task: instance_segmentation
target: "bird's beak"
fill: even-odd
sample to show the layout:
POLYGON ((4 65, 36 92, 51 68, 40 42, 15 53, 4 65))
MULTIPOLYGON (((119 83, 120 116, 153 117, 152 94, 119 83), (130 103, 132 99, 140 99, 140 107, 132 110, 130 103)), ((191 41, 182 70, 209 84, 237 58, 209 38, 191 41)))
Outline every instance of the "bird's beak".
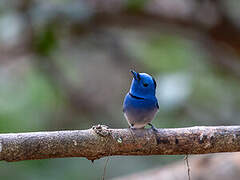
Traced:
POLYGON ((133 70, 130 70, 130 71, 132 74, 134 79, 136 80, 140 80, 140 77, 138 73, 133 70))

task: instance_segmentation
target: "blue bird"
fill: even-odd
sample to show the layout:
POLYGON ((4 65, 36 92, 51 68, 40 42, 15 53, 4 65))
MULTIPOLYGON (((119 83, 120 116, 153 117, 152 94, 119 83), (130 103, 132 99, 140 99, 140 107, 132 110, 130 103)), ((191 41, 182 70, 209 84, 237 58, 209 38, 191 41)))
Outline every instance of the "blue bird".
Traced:
POLYGON ((154 131, 158 130, 150 123, 153 119, 158 111, 159 108, 157 99, 155 95, 156 87, 156 82, 153 77, 148 74, 144 73, 138 73, 132 70, 131 69, 132 76, 133 74, 133 79, 131 85, 130 90, 126 95, 123 104, 123 109, 124 115, 130 127, 135 129, 144 128, 147 124, 151 126, 154 131))

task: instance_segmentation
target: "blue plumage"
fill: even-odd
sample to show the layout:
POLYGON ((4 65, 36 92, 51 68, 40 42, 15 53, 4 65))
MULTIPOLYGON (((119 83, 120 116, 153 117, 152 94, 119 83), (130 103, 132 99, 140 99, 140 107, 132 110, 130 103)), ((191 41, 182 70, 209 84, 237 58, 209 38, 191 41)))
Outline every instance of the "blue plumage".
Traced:
POLYGON ((131 85, 130 90, 125 97, 123 105, 123 111, 126 118, 131 128, 143 128, 148 124, 155 130, 154 126, 150 123, 153 119, 158 110, 158 103, 157 99, 155 95, 156 87, 156 82, 153 77, 145 73, 138 73, 132 70, 131 71, 131 72, 133 76, 132 84, 131 85))

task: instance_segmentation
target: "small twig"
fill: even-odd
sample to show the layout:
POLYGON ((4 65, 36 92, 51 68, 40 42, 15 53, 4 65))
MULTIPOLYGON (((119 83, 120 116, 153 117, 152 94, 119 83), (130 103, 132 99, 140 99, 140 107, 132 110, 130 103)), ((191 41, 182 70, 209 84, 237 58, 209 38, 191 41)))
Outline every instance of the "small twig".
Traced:
POLYGON ((106 168, 109 160, 109 156, 108 156, 105 162, 104 171, 102 178, 102 180, 106 179, 105 178, 106 172, 106 168))
POLYGON ((188 174, 188 180, 191 180, 190 173, 190 168, 188 159, 188 155, 187 154, 184 158, 185 163, 186 162, 188 174))

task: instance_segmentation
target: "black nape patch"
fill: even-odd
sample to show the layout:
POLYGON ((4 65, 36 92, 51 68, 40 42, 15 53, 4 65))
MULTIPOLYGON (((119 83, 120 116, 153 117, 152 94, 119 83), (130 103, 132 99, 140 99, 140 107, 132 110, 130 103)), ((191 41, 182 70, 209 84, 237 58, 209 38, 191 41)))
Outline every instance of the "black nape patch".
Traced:
POLYGON ((154 84, 155 89, 157 86, 155 79, 152 77, 154 84))
POLYGON ((144 98, 136 96, 135 96, 129 92, 129 94, 132 98, 139 99, 144 99, 144 98))

